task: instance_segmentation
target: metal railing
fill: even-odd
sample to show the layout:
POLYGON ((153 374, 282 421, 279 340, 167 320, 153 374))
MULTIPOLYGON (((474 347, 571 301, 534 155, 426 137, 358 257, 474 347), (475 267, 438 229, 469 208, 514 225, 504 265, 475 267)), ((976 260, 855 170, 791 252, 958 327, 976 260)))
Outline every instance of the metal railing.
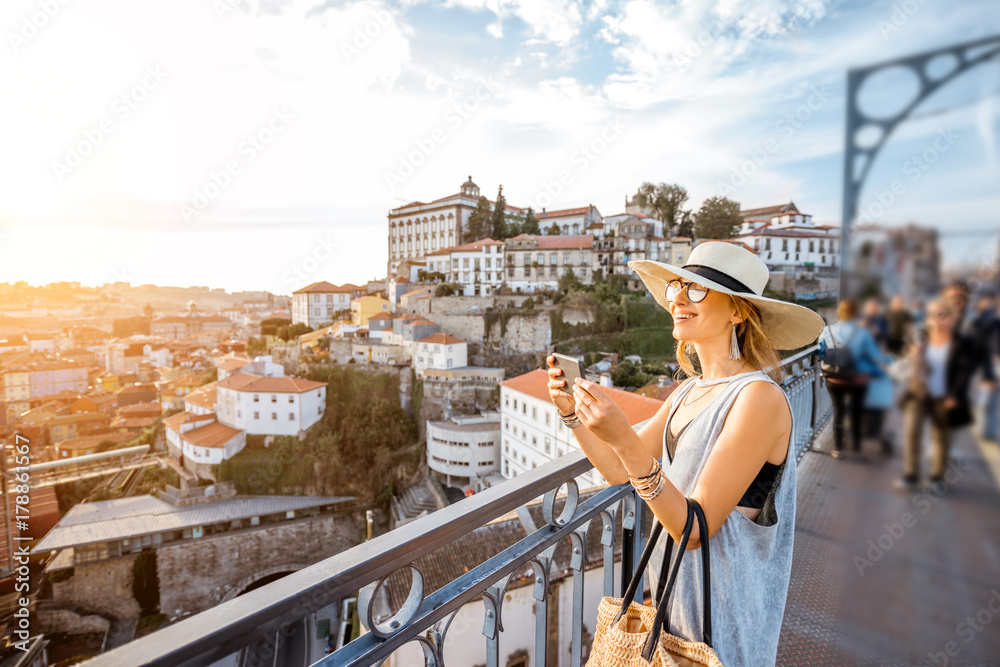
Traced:
MULTIPOLYGON (((582 500, 574 480, 594 467, 581 451, 574 451, 558 459, 279 580, 95 658, 88 665, 204 666, 292 627, 305 616, 360 591, 358 606, 360 619, 370 631, 314 664, 326 667, 378 665, 405 644, 417 643, 428 666, 440 667, 444 665, 443 647, 452 621, 464 605, 480 597, 485 607, 486 666, 498 667, 503 604, 509 582, 528 566, 532 569, 535 612, 535 665, 546 665, 549 612, 549 587, 556 546, 568 539, 571 548, 572 600, 571 666, 582 665, 584 611, 583 578, 587 556, 588 530, 593 521, 599 521, 604 596, 621 595, 641 552, 644 507, 628 484, 604 488, 582 500), (425 595, 423 574, 413 563, 544 494, 542 513, 545 525, 440 588, 425 595), (412 571, 412 583, 405 601, 388 619, 377 616, 374 604, 387 577, 403 568, 412 571), (621 539, 622 566, 617 587, 614 574, 615 542, 621 539), (562 510, 557 514, 557 491, 566 486, 562 510)), ((816 360, 816 346, 784 360, 787 378, 782 384, 789 397, 795 420, 793 440, 798 461, 828 417, 832 409, 816 360)))

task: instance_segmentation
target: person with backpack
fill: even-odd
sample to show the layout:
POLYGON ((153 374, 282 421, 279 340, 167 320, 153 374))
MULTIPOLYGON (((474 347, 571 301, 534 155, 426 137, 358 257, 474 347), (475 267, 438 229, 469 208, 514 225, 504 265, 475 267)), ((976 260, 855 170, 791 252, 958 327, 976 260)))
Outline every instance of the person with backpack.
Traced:
POLYGON ((851 425, 852 451, 858 454, 861 449, 864 402, 870 377, 883 373, 882 367, 887 365, 893 360, 880 349, 870 331, 856 320, 859 308, 855 300, 848 298, 838 303, 838 322, 825 327, 819 339, 821 371, 825 378, 834 406, 834 449, 831 455, 835 458, 841 458, 844 450, 844 422, 849 418, 851 425))

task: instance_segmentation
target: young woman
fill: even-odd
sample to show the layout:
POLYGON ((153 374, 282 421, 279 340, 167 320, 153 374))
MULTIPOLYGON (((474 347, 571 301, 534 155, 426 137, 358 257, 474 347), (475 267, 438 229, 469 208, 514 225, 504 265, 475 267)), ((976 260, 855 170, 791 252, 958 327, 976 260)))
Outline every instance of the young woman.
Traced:
POLYGON ((904 474, 897 484, 898 488, 908 491, 915 490, 920 481, 920 464, 924 425, 926 421, 930 420, 934 454, 929 483, 934 484, 943 478, 948 463, 952 431, 970 425, 973 420, 969 397, 970 384, 981 364, 979 349, 974 339, 957 331, 958 313, 951 301, 940 298, 928 304, 926 330, 909 350, 910 366, 910 377, 903 395, 904 427, 904 474))
MULTIPOLYGON (((795 511, 795 454, 792 441, 793 423, 790 403, 779 385, 781 361, 775 349, 794 349, 813 343, 823 328, 823 318, 807 308, 761 296, 770 273, 758 256, 735 244, 708 241, 695 247, 683 268, 651 261, 630 262, 658 303, 673 315, 678 362, 689 377, 637 433, 631 428, 622 410, 594 383, 577 379, 573 398, 560 391, 565 382, 549 357, 549 394, 586 455, 611 485, 632 481, 665 531, 678 540, 686 525, 686 496, 696 499, 705 510, 710 534, 702 536, 695 522, 688 548, 696 549, 708 538, 712 543, 712 600, 714 649, 726 667, 774 665, 790 573, 795 511)), ((701 559, 684 557, 670 606, 669 632, 692 640, 701 641, 701 559)), ((662 537, 649 567, 653 592, 666 541, 662 537)))

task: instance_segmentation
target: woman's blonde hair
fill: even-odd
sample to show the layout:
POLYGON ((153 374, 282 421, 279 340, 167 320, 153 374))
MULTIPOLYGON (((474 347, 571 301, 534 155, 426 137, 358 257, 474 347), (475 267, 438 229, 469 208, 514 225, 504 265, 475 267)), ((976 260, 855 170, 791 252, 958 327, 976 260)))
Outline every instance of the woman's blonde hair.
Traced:
MULTIPOLYGON (((729 295, 732 303, 742 320, 736 327, 737 337, 741 354, 750 367, 761 369, 779 385, 783 378, 783 369, 781 363, 781 358, 762 325, 760 312, 750 300, 734 295, 729 295)), ((695 377, 701 373, 700 362, 694 349, 694 345, 690 342, 678 341, 676 356, 680 369, 689 377, 695 377)))

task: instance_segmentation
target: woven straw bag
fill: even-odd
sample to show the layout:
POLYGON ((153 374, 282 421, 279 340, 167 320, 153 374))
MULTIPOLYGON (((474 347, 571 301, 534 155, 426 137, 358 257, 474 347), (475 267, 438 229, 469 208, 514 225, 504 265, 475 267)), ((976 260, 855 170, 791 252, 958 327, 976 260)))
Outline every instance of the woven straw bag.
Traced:
POLYGON ((669 535, 661 569, 655 607, 637 604, 633 600, 656 542, 662 531, 662 525, 656 522, 628 588, 623 598, 603 597, 600 603, 594 643, 586 667, 709 667, 724 667, 711 645, 711 609, 709 555, 709 539, 704 539, 701 544, 704 578, 703 641, 699 642, 682 639, 662 629, 669 626, 666 616, 670 596, 675 583, 681 560, 685 553, 695 517, 698 521, 701 535, 708 536, 707 521, 698 502, 689 498, 687 520, 679 546, 678 556, 670 568, 674 540, 669 535))

